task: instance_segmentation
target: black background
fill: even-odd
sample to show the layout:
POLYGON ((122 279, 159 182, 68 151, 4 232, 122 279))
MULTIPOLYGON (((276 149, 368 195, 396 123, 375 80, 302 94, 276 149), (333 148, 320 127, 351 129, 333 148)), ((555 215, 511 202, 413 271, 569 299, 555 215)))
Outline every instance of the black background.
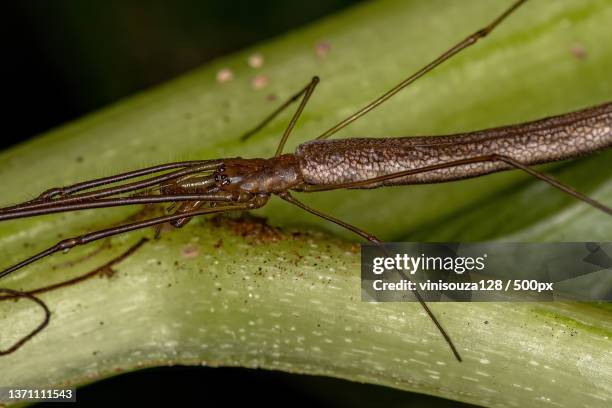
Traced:
POLYGON ((281 34, 362 0, 321 0, 299 1, 277 0, 182 0, 174 1, 150 0, 146 1, 126 0, 21 0, 3 3, 1 27, 3 40, 2 65, 2 97, 4 101, 1 148, 21 141, 134 93, 165 81, 213 59, 281 34))

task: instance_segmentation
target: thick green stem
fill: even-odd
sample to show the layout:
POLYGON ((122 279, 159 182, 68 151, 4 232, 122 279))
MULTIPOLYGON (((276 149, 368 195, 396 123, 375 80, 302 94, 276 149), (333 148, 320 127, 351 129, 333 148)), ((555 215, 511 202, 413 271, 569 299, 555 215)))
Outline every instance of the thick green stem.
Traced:
MULTIPOLYGON (((607 305, 550 303, 528 304, 500 303, 432 304, 432 308, 455 340, 466 362, 458 364, 418 304, 375 304, 360 302, 359 256, 356 238, 279 200, 256 212, 283 229, 278 235, 247 220, 239 222, 199 220, 148 243, 116 267, 113 277, 96 278, 42 295, 54 312, 51 326, 15 354, 0 359, 1 385, 44 385, 83 384, 119 372, 154 365, 179 364, 234 365, 327 375, 400 388, 488 406, 608 406, 612 393, 612 312, 607 305)), ((0 154, 3 205, 29 198, 47 188, 165 161, 239 156, 272 156, 286 120, 278 120, 244 144, 238 137, 317 74, 322 80, 285 151, 313 138, 494 17, 509 2, 411 2, 390 0, 369 3, 257 48, 267 61, 261 70, 250 69, 244 60, 251 51, 232 56, 0 154), (218 84, 215 72, 229 66, 234 72, 235 80, 218 84), (258 73, 268 76, 269 86, 255 91, 250 82, 258 73), (325 56, 317 58, 314 45, 324 42, 331 47, 325 56)), ((450 133, 534 119, 608 101, 612 96, 612 49, 608 46, 612 6, 605 0, 528 3, 482 43, 443 66, 377 110, 341 132, 338 137, 391 136, 450 133)), ((609 241, 612 222, 604 215, 514 171, 479 179, 438 185, 300 195, 303 201, 390 240, 609 241)), ((4 267, 64 237, 122 222, 137 209, 110 209, 0 223, 0 267, 4 267)), ((141 231, 55 256, 2 280, 10 288, 33 288, 74 277, 106 262, 152 231, 141 231)), ((611 151, 547 168, 550 173, 602 202, 612 203, 611 151)), ((22 301, 0 303, 2 347, 30 329, 40 318, 39 309, 22 301)))

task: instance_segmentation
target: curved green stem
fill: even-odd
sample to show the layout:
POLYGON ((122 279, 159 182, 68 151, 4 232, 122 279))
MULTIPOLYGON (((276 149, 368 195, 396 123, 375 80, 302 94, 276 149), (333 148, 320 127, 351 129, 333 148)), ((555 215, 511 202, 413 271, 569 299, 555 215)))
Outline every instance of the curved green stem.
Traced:
MULTIPOLYGON (((277 199, 256 212, 283 230, 279 233, 252 221, 195 221, 180 230, 165 232, 113 267, 117 273, 39 295, 53 310, 51 326, 16 353, 0 359, 1 384, 78 385, 134 368, 171 364, 237 365, 332 376, 385 385, 488 406, 607 406, 612 392, 612 312, 607 305, 550 303, 528 304, 502 303, 436 304, 430 305, 457 343, 465 362, 457 363, 418 304, 376 304, 360 302, 359 253, 353 237, 277 199)), ((254 157, 271 156, 287 121, 278 120, 244 144, 239 136, 282 101, 317 73, 322 80, 287 146, 288 151, 343 118, 500 12, 499 2, 410 2, 389 0, 369 3, 257 48, 267 63, 259 72, 244 62, 250 50, 222 60, 173 81, 0 154, 3 206, 33 197, 47 188, 167 161, 239 156, 254 157), (234 81, 216 83, 216 71, 228 67, 234 70, 234 81), (257 91, 250 84, 255 74, 267 74, 270 85, 257 91), (331 47, 324 57, 317 56, 313 47, 323 41, 331 47)), ((524 121, 600 103, 612 98, 612 49, 607 45, 612 9, 608 1, 530 2, 488 39, 426 77, 366 118, 343 130, 337 137, 441 134, 524 121), (571 52, 579 45, 584 53, 571 52)), ((609 240, 612 222, 601 214, 515 171, 468 181, 374 191, 345 191, 299 196, 310 204, 389 240, 469 241, 474 240, 556 241, 609 240)), ((125 221, 136 210, 108 209, 0 223, 0 266, 8 265, 59 239, 125 221)), ((140 231, 47 259, 2 281, 3 287, 31 289, 78 276, 109 261, 151 231, 140 231)), ((611 152, 544 169, 565 182, 603 202, 612 203, 611 152)), ((0 342, 7 345, 39 320, 38 309, 24 302, 1 302, 0 307, 0 342)))

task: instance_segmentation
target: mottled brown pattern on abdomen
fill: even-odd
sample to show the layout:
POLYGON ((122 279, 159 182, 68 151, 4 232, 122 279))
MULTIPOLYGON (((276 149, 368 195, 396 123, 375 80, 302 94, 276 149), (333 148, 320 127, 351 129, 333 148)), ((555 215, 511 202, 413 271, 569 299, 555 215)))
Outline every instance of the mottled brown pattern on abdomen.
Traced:
MULTIPOLYGON (((320 186, 365 180, 389 174, 456 160, 492 154, 508 156, 526 165, 530 165, 567 159, 612 147, 612 102, 602 105, 567 114, 518 125, 508 126, 461 134, 445 136, 390 138, 362 138, 331 140, 317 140, 301 144, 295 152, 306 184, 320 186)), ((484 162, 457 166, 370 184, 362 188, 372 188, 382 186, 441 182, 473 177, 511 168, 508 164, 496 162, 484 162)))

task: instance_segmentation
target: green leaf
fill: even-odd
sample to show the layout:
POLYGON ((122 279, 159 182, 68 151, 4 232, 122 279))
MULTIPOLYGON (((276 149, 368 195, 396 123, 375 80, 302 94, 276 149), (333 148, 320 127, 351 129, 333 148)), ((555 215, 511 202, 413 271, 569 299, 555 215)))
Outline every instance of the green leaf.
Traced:
MULTIPOLYGON (((255 214, 282 230, 277 234, 251 220, 233 221, 196 220, 180 230, 167 231, 113 268, 116 272, 111 278, 95 278, 41 295, 54 312, 50 326, 16 353, 0 359, 3 384, 79 385, 128 370, 157 365, 195 364, 255 367, 346 378, 489 406, 607 406, 612 394, 612 312, 608 305, 565 303, 442 303, 430 305, 457 343, 465 361, 458 364, 418 304, 373 304, 360 302, 358 239, 277 199, 255 214)), ((508 2, 411 2, 390 0, 368 3, 279 39, 216 62, 158 88, 136 96, 0 154, 3 205, 18 202, 49 188, 166 161, 240 156, 263 157, 272 155, 287 120, 278 120, 245 144, 238 137, 316 75, 323 79, 290 140, 287 151, 327 129, 500 13, 508 2), (259 71, 248 67, 245 60, 252 51, 261 52, 267 62, 259 71), (224 67, 234 70, 234 81, 217 83, 216 72, 224 67), (256 91, 252 85, 253 77, 266 74, 270 84, 256 91), (323 41, 331 47, 323 58, 316 57, 314 46, 323 41)), ((392 136, 453 133, 535 119, 609 101, 612 96, 612 49, 609 45, 612 5, 606 0, 529 2, 488 38, 428 75, 392 100, 341 132, 337 137, 392 136)), ((461 182, 365 191, 345 191, 299 195, 307 203, 389 240, 609 241, 611 218, 515 171, 461 182)), ((115 225, 138 213, 139 208, 87 211, 0 223, 0 254, 3 266, 14 263, 64 237, 115 225)), ((57 255, 3 279, 6 287, 31 289, 79 275, 107 262, 151 231, 139 231, 57 255)), ((604 203, 612 203, 612 152, 545 167, 547 172, 604 203)), ((1 343, 4 348, 40 321, 40 310, 25 301, 0 303, 1 343)))

